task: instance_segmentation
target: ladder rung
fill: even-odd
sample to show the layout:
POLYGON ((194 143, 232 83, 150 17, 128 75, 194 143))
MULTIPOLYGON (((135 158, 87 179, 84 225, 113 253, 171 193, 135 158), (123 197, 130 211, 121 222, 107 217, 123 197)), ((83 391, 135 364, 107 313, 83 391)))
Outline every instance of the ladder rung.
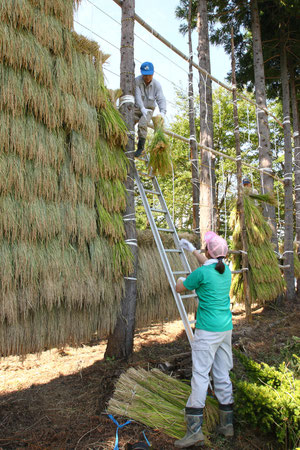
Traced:
POLYGON ((174 233, 174 229, 171 229, 167 228, 169 229, 165 228, 157 228, 158 231, 160 231, 174 233))
POLYGON ((177 271, 173 272, 173 275, 179 275, 186 274, 190 274, 190 272, 188 271, 177 271))
POLYGON ((181 298, 191 298, 194 297, 192 298, 198 297, 197 294, 185 294, 187 295, 182 295, 181 298))
POLYGON ((147 193, 149 193, 154 194, 160 196, 161 196, 160 192, 155 191, 146 189, 143 190, 147 193))
POLYGON ((182 253, 182 250, 178 249, 165 249, 165 252, 172 253, 182 253))
POLYGON ((142 172, 138 172, 139 175, 142 176, 148 177, 151 178, 155 178, 155 176, 147 173, 142 172))
POLYGON ((167 214, 168 212, 165 210, 164 210, 153 208, 151 208, 150 207, 151 211, 167 214))

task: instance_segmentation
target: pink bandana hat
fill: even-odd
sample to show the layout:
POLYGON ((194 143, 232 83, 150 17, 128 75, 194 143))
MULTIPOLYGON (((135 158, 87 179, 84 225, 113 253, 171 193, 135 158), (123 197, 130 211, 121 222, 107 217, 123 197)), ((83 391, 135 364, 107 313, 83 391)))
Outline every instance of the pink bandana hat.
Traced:
POLYGON ((227 257, 226 256, 228 252, 228 246, 226 242, 223 238, 212 231, 209 231, 205 233, 204 238, 208 251, 212 258, 225 257, 227 257))

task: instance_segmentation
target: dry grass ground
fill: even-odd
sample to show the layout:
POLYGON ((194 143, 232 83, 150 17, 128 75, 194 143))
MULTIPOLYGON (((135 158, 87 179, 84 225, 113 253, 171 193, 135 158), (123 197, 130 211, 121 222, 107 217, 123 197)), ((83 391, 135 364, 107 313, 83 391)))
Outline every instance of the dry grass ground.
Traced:
MULTIPOLYGON (((135 351, 131 362, 127 364, 103 359, 106 346, 106 341, 96 341, 83 345, 79 348, 68 348, 46 351, 39 355, 30 355, 23 361, 16 357, 3 358, 0 362, 0 448, 4 450, 25 448, 35 449, 90 449, 109 450, 114 448, 116 427, 105 413, 106 403, 113 393, 114 383, 122 372, 132 365, 147 368, 156 367, 173 355, 188 352, 189 347, 181 321, 152 326, 147 329, 138 330, 135 336, 135 351)), ((234 310, 234 330, 233 341, 234 345, 246 351, 248 355, 260 361, 274 362, 288 344, 293 336, 299 336, 300 310, 299 306, 293 304, 280 308, 257 309, 253 315, 253 323, 250 325, 245 322, 245 316, 242 311, 234 310)), ((229 449, 233 450, 260 449, 280 449, 271 436, 263 436, 252 430, 245 424, 237 424, 235 437, 229 441, 213 435, 211 449, 229 449)), ((145 433, 155 450, 172 450, 174 440, 155 430, 149 429, 137 423, 131 423, 119 431, 119 447, 124 450, 128 444, 136 442, 145 433)), ((126 418, 117 418, 121 424, 125 422, 126 418)))

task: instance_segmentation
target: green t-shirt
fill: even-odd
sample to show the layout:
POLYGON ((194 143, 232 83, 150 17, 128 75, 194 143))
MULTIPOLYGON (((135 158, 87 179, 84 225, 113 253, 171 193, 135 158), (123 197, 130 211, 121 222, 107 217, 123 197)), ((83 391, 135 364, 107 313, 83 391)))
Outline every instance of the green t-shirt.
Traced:
POLYGON ((230 299, 229 294, 231 282, 231 272, 228 266, 225 263, 225 272, 222 274, 215 270, 216 262, 208 265, 204 265, 198 268, 189 275, 183 283, 186 289, 191 290, 195 290, 199 299, 199 303, 197 313, 196 328, 208 331, 220 332, 230 330, 233 328, 232 323, 232 315, 230 309, 230 299))

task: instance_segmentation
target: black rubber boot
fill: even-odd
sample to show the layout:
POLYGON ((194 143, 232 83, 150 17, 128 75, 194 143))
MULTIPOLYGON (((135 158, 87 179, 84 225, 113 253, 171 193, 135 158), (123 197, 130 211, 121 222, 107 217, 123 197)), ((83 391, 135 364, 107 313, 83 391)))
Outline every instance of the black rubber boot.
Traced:
POLYGON ((174 446, 177 448, 187 448, 196 445, 204 445, 204 436, 202 432, 201 428, 203 421, 203 408, 185 408, 185 420, 187 425, 187 429, 186 434, 182 439, 175 441, 174 446))
POLYGON ((230 437, 234 436, 233 421, 233 404, 229 404, 231 405, 219 405, 219 409, 220 425, 218 429, 219 433, 225 436, 226 437, 230 437))
POLYGON ((137 149, 135 153, 135 157, 139 157, 143 151, 145 146, 146 139, 144 138, 139 138, 138 143, 137 149))

